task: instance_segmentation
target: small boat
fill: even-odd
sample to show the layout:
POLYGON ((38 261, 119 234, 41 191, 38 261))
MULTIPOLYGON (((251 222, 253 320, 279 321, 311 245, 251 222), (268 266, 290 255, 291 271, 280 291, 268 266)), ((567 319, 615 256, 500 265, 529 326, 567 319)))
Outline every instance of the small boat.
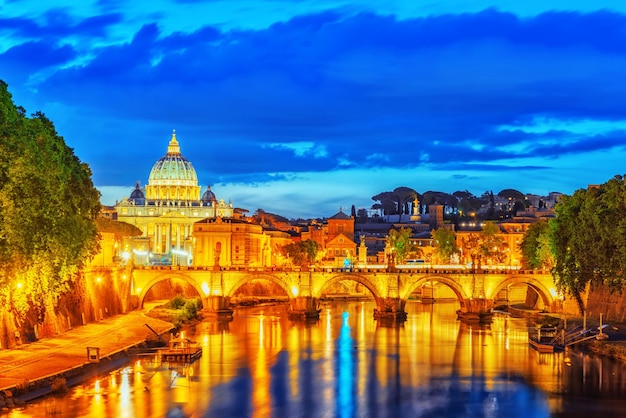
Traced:
POLYGON ((169 342, 168 347, 163 349, 159 350, 161 361, 185 363, 190 363, 199 358, 202 354, 202 347, 186 338, 172 338, 169 342))
POLYGON ((529 331, 528 341, 529 339, 529 345, 537 351, 541 353, 553 353, 557 350, 561 350, 563 348, 558 343, 558 328, 545 328, 537 327, 534 333, 529 331))
POLYGON ((530 346, 540 353, 554 353, 555 351, 555 345, 549 342, 541 342, 529 337, 529 342, 530 346))

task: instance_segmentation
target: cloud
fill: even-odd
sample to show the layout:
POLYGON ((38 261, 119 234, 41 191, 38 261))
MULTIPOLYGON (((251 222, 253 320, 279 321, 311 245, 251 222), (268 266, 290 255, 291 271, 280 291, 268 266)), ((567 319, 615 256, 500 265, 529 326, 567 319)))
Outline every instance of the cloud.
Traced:
MULTIPOLYGON (((467 13, 449 13, 413 16, 376 12, 374 7, 342 7, 331 1, 324 3, 329 8, 258 26, 210 24, 172 30, 172 22, 155 12, 122 38, 122 26, 140 21, 125 11, 122 2, 100 2, 101 12, 83 21, 68 9, 53 9, 36 18, 23 16, 0 20, 0 37, 14 39, 0 54, 2 74, 21 105, 38 105, 53 121, 77 154, 89 162, 99 184, 131 184, 146 177, 152 163, 164 154, 171 129, 177 129, 183 153, 190 159, 206 183, 249 184, 257 191, 265 181, 274 186, 282 179, 313 175, 345 177, 356 170, 365 176, 376 170, 443 174, 451 186, 466 189, 459 179, 478 184, 496 172, 545 172, 555 160, 567 160, 624 148, 626 49, 626 15, 614 12, 548 12, 526 16, 490 9, 467 13)), ((286 2, 277 7, 295 7, 286 2)))

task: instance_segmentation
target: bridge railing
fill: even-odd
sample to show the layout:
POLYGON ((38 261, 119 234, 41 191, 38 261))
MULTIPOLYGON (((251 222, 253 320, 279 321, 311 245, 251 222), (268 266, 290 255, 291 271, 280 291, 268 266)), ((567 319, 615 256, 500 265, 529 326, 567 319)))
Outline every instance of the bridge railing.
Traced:
MULTIPOLYGON (((483 266, 473 269, 464 265, 442 265, 421 264, 417 265, 398 265, 394 266, 380 265, 362 265, 350 267, 324 266, 311 266, 307 269, 303 269, 298 266, 274 266, 270 267, 256 266, 220 266, 220 271, 274 272, 300 272, 304 271, 336 273, 369 273, 376 272, 409 273, 446 274, 524 274, 528 275, 539 274, 549 274, 548 270, 523 270, 519 267, 515 266, 483 266)), ((181 266, 153 265, 151 266, 135 266, 136 269, 143 270, 167 270, 200 271, 214 271, 214 266, 181 266)))

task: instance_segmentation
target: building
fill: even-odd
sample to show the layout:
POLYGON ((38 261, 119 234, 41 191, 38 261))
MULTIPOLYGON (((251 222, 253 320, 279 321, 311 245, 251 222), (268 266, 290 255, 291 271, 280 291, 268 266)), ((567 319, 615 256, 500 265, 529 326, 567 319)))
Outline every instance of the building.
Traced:
POLYGON ((224 218, 219 216, 215 218, 206 218, 194 224, 193 234, 195 242, 193 256, 193 265, 218 268, 229 267, 267 267, 282 266, 286 261, 282 254, 282 247, 292 242, 290 235, 286 232, 265 228, 257 224, 234 218, 224 218))
POLYGON ((234 211, 232 204, 228 204, 222 199, 218 200, 209 185, 202 195, 196 172, 191 162, 184 157, 174 131, 168 144, 167 153, 154 164, 150 173, 147 185, 143 191, 139 182, 128 198, 123 199, 115 205, 117 220, 134 225, 142 231, 142 237, 134 238, 132 244, 133 257, 136 264, 166 264, 191 265, 194 244, 193 235, 194 223, 200 220, 221 217, 233 217, 234 211))
POLYGON ((325 247, 325 255, 323 260, 327 263, 338 266, 344 265, 347 259, 350 262, 355 261, 357 254, 356 250, 357 246, 355 242, 354 225, 355 221, 353 217, 346 214, 340 209, 338 213, 329 218, 327 222, 327 227, 325 247))

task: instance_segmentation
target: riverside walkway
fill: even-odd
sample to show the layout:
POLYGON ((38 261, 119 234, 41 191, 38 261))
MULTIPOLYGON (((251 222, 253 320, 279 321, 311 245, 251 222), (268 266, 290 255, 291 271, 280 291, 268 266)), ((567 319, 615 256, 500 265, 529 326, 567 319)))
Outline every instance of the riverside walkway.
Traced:
POLYGON ((140 344, 154 334, 145 324, 149 325, 159 336, 173 328, 171 323, 146 316, 147 309, 143 309, 105 319, 101 321, 77 327, 67 332, 51 338, 47 338, 28 344, 24 344, 12 349, 0 350, 0 391, 17 388, 31 382, 35 382, 82 367, 90 363, 87 352, 87 347, 97 347, 101 359, 140 344))

